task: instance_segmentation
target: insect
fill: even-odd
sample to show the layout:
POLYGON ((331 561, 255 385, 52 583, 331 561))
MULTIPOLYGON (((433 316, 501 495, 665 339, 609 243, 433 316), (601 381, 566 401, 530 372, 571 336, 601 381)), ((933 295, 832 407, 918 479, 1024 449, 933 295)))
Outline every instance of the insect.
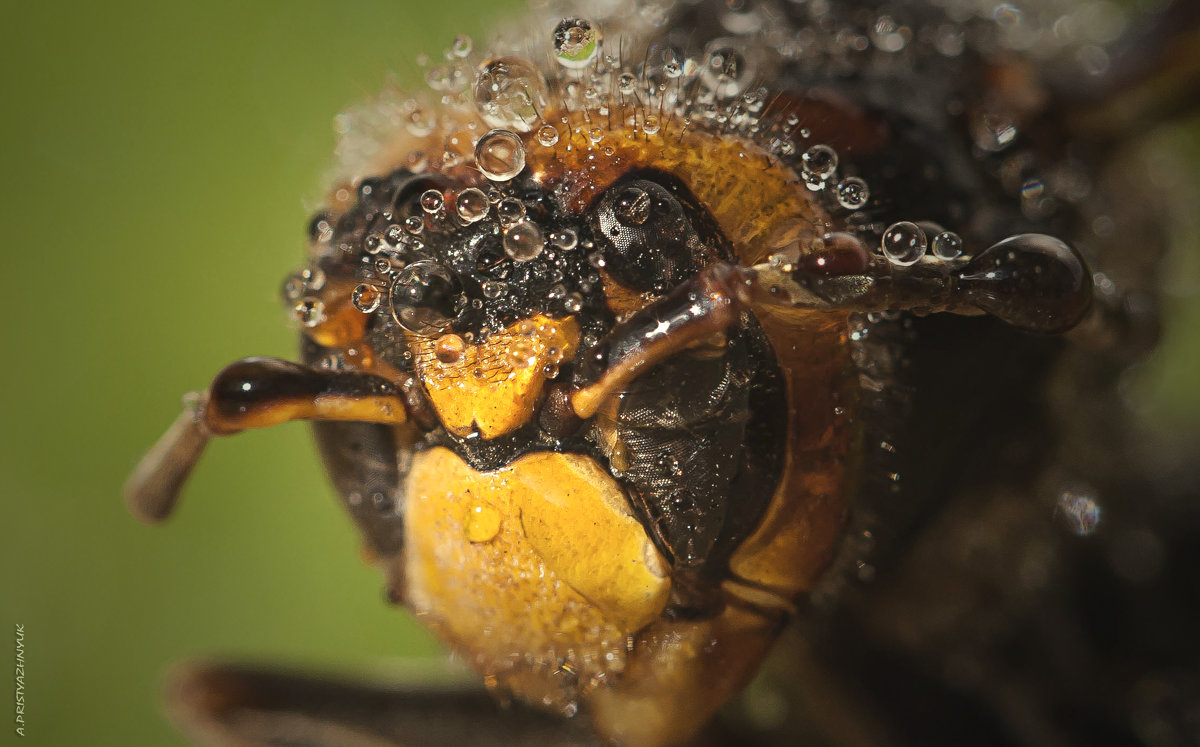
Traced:
POLYGON ((1196 522, 1167 527, 1162 513, 1124 498, 1148 485, 1131 465, 1112 461, 1129 433, 1114 403, 1116 375, 1153 344, 1155 259, 1165 242, 1152 207, 1129 197, 1142 177, 1117 146, 1185 100, 1198 80, 1185 43, 1196 34, 1196 11, 1180 3, 1136 27, 1110 4, 847 3, 731 1, 559 9, 486 48, 460 37, 427 75, 433 96, 383 101, 351 120, 341 151, 347 173, 311 224, 308 264, 285 281, 284 296, 302 330, 300 363, 254 358, 231 364, 189 406, 129 480, 130 507, 149 521, 165 518, 209 439, 298 419, 310 420, 327 468, 393 600, 407 605, 513 707, 499 711, 471 693, 399 693, 220 665, 194 670, 179 692, 184 728, 205 744, 396 744, 444 742, 675 744, 697 738, 857 744, 1062 744, 1195 735, 1195 644, 1187 641, 1196 603, 1166 594, 1188 564, 1108 564, 1156 604, 1151 617, 1085 585, 1106 546, 1077 544, 1057 526, 1055 512, 1079 535, 1094 535, 1101 506, 1142 529, 1161 556, 1195 537, 1196 522), (765 694, 710 730, 711 719, 757 675, 765 694), (1106 637, 1094 618, 1115 615, 1132 629, 1106 637), (1163 665, 1151 629, 1176 646, 1172 667, 1163 665))

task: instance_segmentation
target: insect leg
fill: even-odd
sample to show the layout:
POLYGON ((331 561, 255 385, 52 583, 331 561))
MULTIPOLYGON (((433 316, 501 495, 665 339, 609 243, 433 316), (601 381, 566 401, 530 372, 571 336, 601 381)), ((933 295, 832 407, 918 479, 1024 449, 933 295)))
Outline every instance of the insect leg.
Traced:
POLYGON ((420 745, 447 747, 488 744, 521 745, 599 745, 599 741, 588 732, 585 720, 565 721, 515 703, 505 708, 481 688, 446 686, 433 690, 349 682, 282 671, 224 664, 192 663, 178 668, 169 679, 167 698, 168 715, 195 743, 209 747, 277 747, 297 745, 316 747, 410 747, 420 745))
POLYGON ((739 297, 739 283, 745 282, 745 270, 731 265, 719 263, 705 269, 615 327, 582 363, 567 397, 575 415, 583 420, 592 417, 606 398, 622 390, 632 381, 660 363, 690 346, 722 332, 734 324, 745 309, 744 298, 739 297))
POLYGON ((969 259, 956 262, 920 262, 905 267, 870 255, 851 236, 841 241, 835 233, 823 248, 791 263, 769 263, 749 268, 720 263, 710 266, 614 328, 582 364, 570 391, 551 396, 551 408, 561 410, 564 396, 576 417, 584 420, 594 415, 603 401, 649 369, 686 348, 731 326, 742 312, 758 305, 862 312, 881 311, 947 312, 966 315, 989 314, 1024 331, 1046 334, 1060 334, 1078 324, 1091 307, 1093 292, 1091 272, 1077 251, 1051 236, 1025 233, 1002 241, 969 259))
POLYGON ((416 408, 415 390, 369 374, 320 370, 277 359, 249 358, 230 365, 218 374, 206 393, 185 403, 185 410, 154 447, 144 457, 125 486, 126 501, 132 513, 148 523, 162 520, 171 512, 182 487, 210 438, 297 420, 346 421, 399 425, 409 421, 409 411, 416 408))

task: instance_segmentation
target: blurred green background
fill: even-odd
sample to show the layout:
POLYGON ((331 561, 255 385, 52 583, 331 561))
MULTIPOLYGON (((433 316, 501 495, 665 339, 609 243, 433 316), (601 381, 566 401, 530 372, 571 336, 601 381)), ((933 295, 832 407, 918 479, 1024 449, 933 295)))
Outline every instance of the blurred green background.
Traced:
MULTIPOLYGON (((405 614, 382 604, 381 578, 361 565, 351 527, 334 502, 304 425, 293 425, 213 443, 172 521, 154 530, 138 524, 123 509, 120 486, 141 453, 176 416, 182 392, 202 388, 223 364, 250 354, 292 357, 296 343, 276 296, 283 275, 301 263, 305 224, 326 185, 336 113, 376 91, 392 74, 413 81, 418 53, 438 54, 458 32, 481 38, 486 19, 516 9, 520 0, 420 3, 377 0, 185 4, 118 1, 74 6, 3 3, 0 197, 9 319, 2 332, 6 360, 0 382, 0 621, 25 625, 27 745, 182 745, 157 712, 159 677, 168 663, 201 653, 350 669, 390 657, 434 657, 438 648, 405 614)), ((1184 422, 1200 408, 1196 253, 1181 253, 1167 346, 1142 377, 1152 412, 1167 421, 1184 422)), ((1176 148, 1196 163, 1195 132, 1179 131, 1176 148)))
MULTIPOLYGON (((350 523, 335 502, 304 424, 213 442, 171 522, 153 529, 139 524, 123 508, 120 486, 142 452, 177 415, 182 392, 202 388, 222 365, 251 353, 294 358, 297 340, 277 299, 283 276, 302 264, 307 220, 328 187, 334 115, 379 90, 393 73, 415 80, 417 54, 439 55, 458 32, 479 37, 487 17, 517 8, 519 1, 423 3, 377 1, 168 3, 119 1, 93 4, 2 3, 0 136, 4 261, 10 324, 4 325, 0 454, 0 615, 11 652, 13 624, 25 625, 28 740, 35 745, 182 745, 158 713, 158 687, 165 666, 191 655, 214 654, 345 668, 371 664, 381 656, 433 656, 438 647, 406 614, 382 603, 382 577, 361 563, 350 523)), ((12 677, 3 681, 2 742, 12 737, 12 677)))

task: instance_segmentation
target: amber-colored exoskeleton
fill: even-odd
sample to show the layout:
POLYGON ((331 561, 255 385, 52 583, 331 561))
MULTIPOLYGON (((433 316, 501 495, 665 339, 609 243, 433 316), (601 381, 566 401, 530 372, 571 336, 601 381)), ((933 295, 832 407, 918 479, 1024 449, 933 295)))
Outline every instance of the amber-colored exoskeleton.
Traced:
POLYGON ((345 174, 311 225, 308 264, 285 281, 284 297, 302 328, 300 362, 247 358, 222 370, 140 466, 127 487, 132 510, 149 521, 165 518, 208 439, 297 419, 310 420, 333 482, 394 602, 404 602, 474 669, 504 708, 479 693, 384 690, 223 665, 193 667, 178 676, 172 698, 181 727, 202 744, 340 745, 754 742, 830 744, 1184 744, 1200 738, 1196 600, 1174 591, 1195 586, 1196 503, 1170 501, 1135 458, 1136 430, 1116 400, 1117 376, 1154 345, 1163 217, 1131 144, 1157 123, 1189 109, 1200 86, 1200 9, 1181 1, 1152 16, 1127 15, 1109 2, 837 2, 830 0, 730 0, 726 2, 622 2, 539 11, 504 43, 454 42, 423 96, 386 98, 356 115, 341 149, 345 174))

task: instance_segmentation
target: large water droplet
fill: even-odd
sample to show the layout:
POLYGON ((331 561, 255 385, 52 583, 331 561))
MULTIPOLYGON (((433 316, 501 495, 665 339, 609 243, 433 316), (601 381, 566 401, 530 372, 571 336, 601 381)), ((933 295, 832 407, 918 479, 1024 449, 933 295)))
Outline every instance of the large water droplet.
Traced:
POLYGON ((599 53, 602 36, 597 25, 587 19, 573 18, 565 18, 554 29, 552 38, 555 58, 559 64, 568 69, 583 69, 593 62, 599 53))
POLYGON ((531 131, 546 107, 547 93, 546 83, 535 66, 526 60, 516 57, 502 57, 489 60, 479 67, 473 91, 473 96, 476 107, 484 121, 492 128, 527 132, 531 131))
POLYGON ((366 284, 360 284, 352 291, 352 302, 356 309, 364 313, 372 313, 378 308, 382 300, 382 294, 378 288, 372 285, 366 284))
POLYGON ((808 175, 816 177, 823 181, 830 178, 836 170, 838 165, 838 154, 832 147, 822 144, 817 144, 805 151, 801 158, 802 162, 802 170, 808 175))
POLYGON ((523 219, 526 213, 524 203, 515 198, 504 198, 497 203, 497 214, 502 224, 506 226, 514 224, 523 219))
POLYGON ((651 197, 646 191, 634 186, 625 188, 617 195, 613 204, 613 210, 618 222, 629 227, 643 226, 649 217, 652 205, 651 197))
POLYGON ((481 284, 481 289, 484 296, 489 299, 495 299, 500 297, 506 293, 508 289, 507 283, 500 281, 486 281, 481 284))
POLYGON ((711 50, 708 54, 701 70, 701 81, 719 97, 727 99, 736 96, 747 84, 749 77, 749 69, 745 57, 734 48, 721 46, 711 50))
POLYGON ((461 190, 456 197, 456 211, 459 217, 467 223, 475 223, 487 216, 490 208, 490 204, 484 192, 477 188, 472 187, 461 190))
POLYGON ((837 198, 839 203, 844 209, 857 210, 866 205, 870 195, 869 188, 865 181, 857 177, 848 177, 840 182, 837 187, 837 198))
POLYGON ((886 258, 894 264, 902 266, 912 265, 921 259, 925 254, 927 247, 927 238, 923 230, 917 224, 907 221, 893 223, 884 233, 881 242, 883 252, 886 258))
POLYGON ((391 300, 394 319, 405 329, 418 334, 431 334, 447 327, 455 315, 455 302, 460 292, 457 280, 445 266, 432 260, 420 260, 405 267, 397 276, 391 290, 391 300))
POLYGON ((514 224, 504 232, 503 243, 506 254, 516 262, 525 262, 536 258, 542 253, 544 246, 544 240, 542 232, 535 222, 524 220, 514 224))
POLYGON ((931 246, 934 256, 940 259, 947 260, 955 259, 962 255, 963 241, 959 235, 955 233, 947 231, 943 231, 934 236, 931 246))
POLYGON ((860 274, 866 271, 869 260, 869 254, 866 248, 858 238, 849 233, 837 232, 824 236, 819 247, 800 257, 799 268, 811 275, 828 277, 860 274))
POLYGON ((524 145, 520 137, 514 133, 506 130, 493 130, 480 138, 475 150, 476 165, 487 178, 493 181, 507 181, 518 175, 525 168, 526 158, 524 145))
POLYGON ((1084 316, 1091 304, 1093 291, 1092 275, 1083 259, 1075 250, 1056 238, 1039 234, 1021 234, 1001 241, 978 255, 957 273, 959 290, 971 304, 1009 324, 1028 331, 1049 334, 1061 333, 1075 326, 1084 316))
POLYGON ((558 130, 553 126, 548 124, 540 127, 537 132, 536 137, 539 144, 547 148, 552 147, 558 143, 559 139, 559 135, 558 130))
POLYGON ((436 189, 429 189, 422 193, 419 201, 424 212, 431 214, 436 214, 444 207, 444 199, 442 193, 436 189))
POLYGON ((505 352, 506 361, 509 366, 515 369, 523 369, 531 367, 537 363, 537 351, 533 343, 528 340, 518 339, 510 344, 505 352))

